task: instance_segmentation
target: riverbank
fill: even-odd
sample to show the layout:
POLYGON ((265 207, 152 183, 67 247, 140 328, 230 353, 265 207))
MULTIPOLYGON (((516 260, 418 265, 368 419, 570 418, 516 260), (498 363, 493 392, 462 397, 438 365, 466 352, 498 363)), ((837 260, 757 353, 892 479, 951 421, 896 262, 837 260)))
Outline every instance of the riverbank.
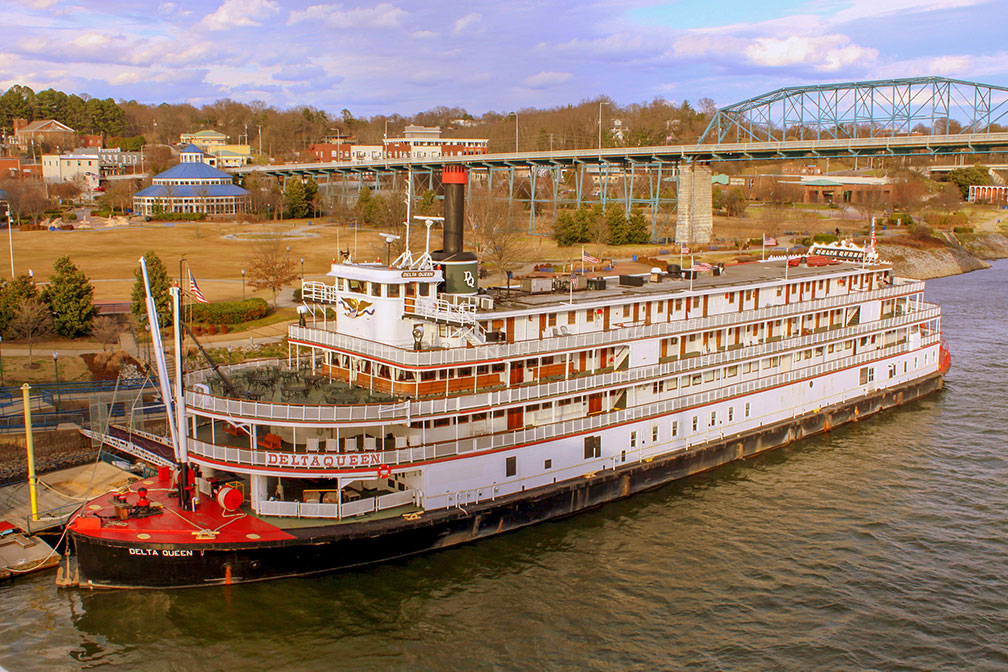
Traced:
POLYGON ((960 247, 934 240, 922 241, 907 239, 879 242, 879 252, 882 259, 893 262, 895 276, 929 279, 965 273, 990 267, 989 260, 1008 258, 1008 236, 1000 233, 985 232, 971 235, 966 239, 960 241, 960 247))

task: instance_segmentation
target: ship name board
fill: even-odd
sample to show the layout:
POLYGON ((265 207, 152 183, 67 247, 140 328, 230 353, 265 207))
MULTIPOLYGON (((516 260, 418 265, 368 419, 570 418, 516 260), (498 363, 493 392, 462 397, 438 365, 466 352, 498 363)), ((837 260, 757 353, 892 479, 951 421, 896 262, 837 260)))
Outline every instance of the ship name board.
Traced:
POLYGON ((380 453, 321 454, 298 454, 266 452, 266 466, 283 467, 309 468, 339 468, 376 467, 384 464, 380 453))
POLYGON ((431 278, 435 277, 435 271, 431 270, 406 270, 401 272, 401 278, 431 278))

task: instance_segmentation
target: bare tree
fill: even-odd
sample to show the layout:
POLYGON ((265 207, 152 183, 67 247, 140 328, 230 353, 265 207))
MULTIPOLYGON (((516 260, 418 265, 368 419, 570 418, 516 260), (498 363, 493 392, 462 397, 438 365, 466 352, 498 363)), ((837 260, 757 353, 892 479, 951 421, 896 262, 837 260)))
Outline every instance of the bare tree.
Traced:
POLYGON ((274 237, 257 245, 245 264, 249 270, 248 276, 249 282, 256 289, 271 289, 273 293, 273 305, 277 306, 277 293, 288 283, 296 277, 295 265, 290 260, 289 255, 281 244, 280 237, 274 237))
POLYGON ((486 186, 475 186, 470 189, 467 203, 466 222, 476 244, 478 260, 492 267, 500 274, 502 283, 507 272, 515 268, 521 251, 526 243, 526 239, 518 206, 507 198, 506 194, 492 192, 486 186))
POLYGON ((41 337, 51 333, 53 326, 52 317, 46 304, 36 297, 25 297, 20 300, 15 310, 9 329, 11 335, 16 338, 26 338, 29 351, 29 365, 34 365, 32 352, 33 338, 41 337))
POLYGON ((122 330, 119 325, 113 318, 106 316, 101 316, 96 319, 92 328, 92 337, 103 345, 103 352, 110 347, 114 350, 115 344, 119 343, 120 337, 122 330))
POLYGON ((859 193, 857 198, 852 200, 851 204, 865 219, 867 223, 870 223, 874 217, 888 206, 889 196, 879 189, 869 189, 859 193))

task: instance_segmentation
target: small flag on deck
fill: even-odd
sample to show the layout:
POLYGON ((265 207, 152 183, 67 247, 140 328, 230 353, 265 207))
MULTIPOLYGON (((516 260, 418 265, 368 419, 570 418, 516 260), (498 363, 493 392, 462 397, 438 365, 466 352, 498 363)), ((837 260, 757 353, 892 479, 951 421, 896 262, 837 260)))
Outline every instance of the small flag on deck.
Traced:
POLYGON ((204 296, 199 288, 193 275, 190 268, 188 269, 189 284, 190 286, 189 291, 196 300, 197 302, 204 303, 210 303, 204 296))
POLYGON ((687 245, 682 245, 680 248, 680 254, 690 254, 690 249, 687 245))
POLYGON ((764 244, 768 246, 775 246, 778 244, 775 238, 773 237, 766 237, 764 241, 764 244))
POLYGON ((597 264, 601 263, 599 259, 587 253, 583 249, 582 256, 582 260, 584 263, 597 264))
POLYGON ((873 253, 876 249, 876 241, 875 218, 872 218, 871 223, 871 249, 873 253))

